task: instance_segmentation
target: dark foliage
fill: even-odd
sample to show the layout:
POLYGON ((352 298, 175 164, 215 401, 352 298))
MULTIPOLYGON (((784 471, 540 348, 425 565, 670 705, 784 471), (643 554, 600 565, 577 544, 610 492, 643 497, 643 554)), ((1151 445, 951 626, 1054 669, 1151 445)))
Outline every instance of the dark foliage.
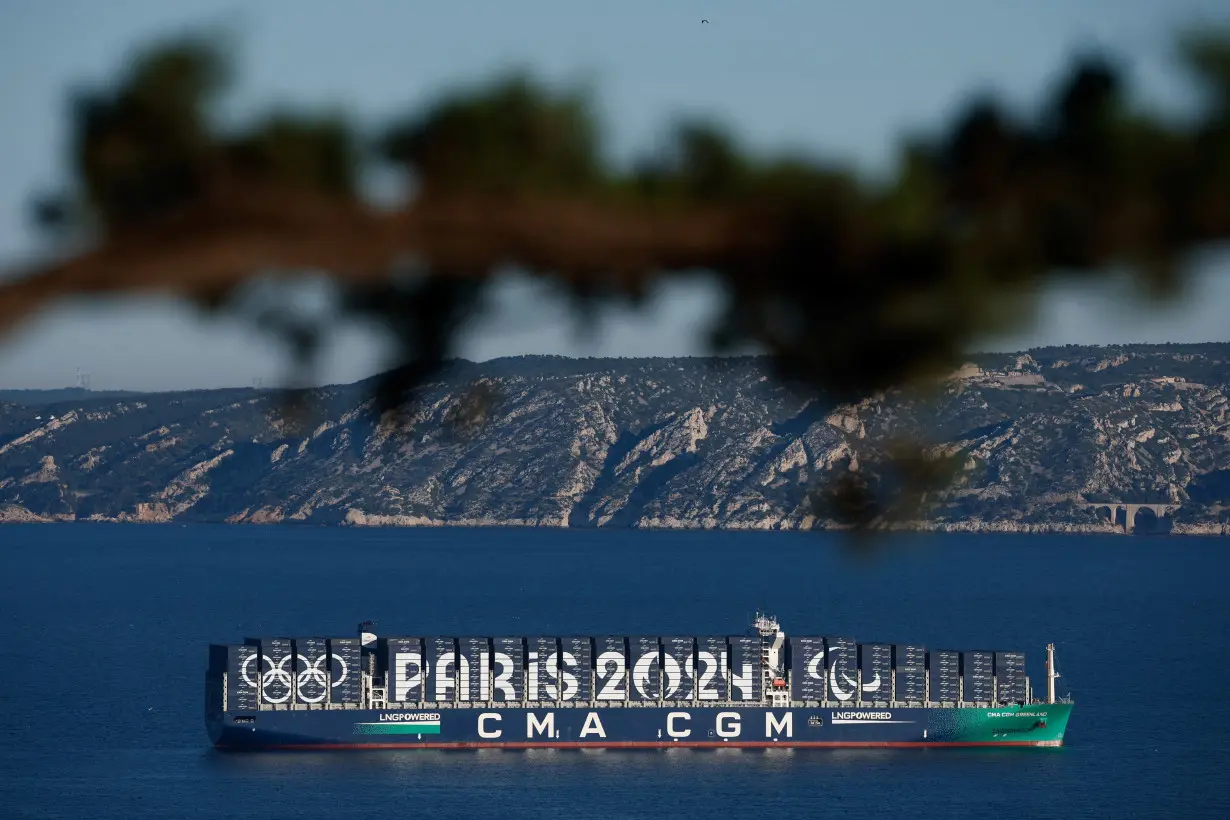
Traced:
MULTIPOLYGON (((173 43, 148 51, 112 88, 79 93, 72 111, 74 190, 37 201, 36 213, 47 225, 85 241, 82 252, 27 272, 0 287, 0 326, 11 327, 51 301, 72 296, 171 290, 211 310, 234 308, 243 283, 260 275, 327 271, 341 286, 340 312, 382 322, 398 345, 400 360, 378 387, 375 413, 401 405, 438 370, 490 277, 512 264, 558 282, 585 303, 641 295, 652 280, 681 271, 707 270, 729 293, 729 308, 712 337, 719 349, 750 342, 770 352, 777 376, 834 404, 944 374, 958 362, 973 339, 1017 320, 1038 284, 1057 270, 1090 277, 1124 264, 1161 289, 1176 282, 1186 253, 1230 236, 1230 38, 1207 32, 1181 40, 1180 55, 1206 97, 1202 113, 1190 122, 1167 122, 1134 105, 1116 63, 1102 55, 1078 60, 1035 117, 1017 118, 992 99, 975 100, 939 135, 906 143, 894 178, 877 184, 802 157, 756 157, 743 150, 731 136, 703 123, 681 124, 670 149, 623 172, 607 161, 585 94, 551 91, 523 75, 452 93, 369 138, 340 117, 278 111, 237 134, 218 127, 212 110, 230 72, 221 52, 204 39, 173 43), (410 201, 392 209, 364 201, 358 181, 373 163, 402 169, 416 190, 410 201)), ((322 327, 295 320, 275 327, 309 361, 322 327)), ((865 498, 850 509, 872 509, 865 498)))

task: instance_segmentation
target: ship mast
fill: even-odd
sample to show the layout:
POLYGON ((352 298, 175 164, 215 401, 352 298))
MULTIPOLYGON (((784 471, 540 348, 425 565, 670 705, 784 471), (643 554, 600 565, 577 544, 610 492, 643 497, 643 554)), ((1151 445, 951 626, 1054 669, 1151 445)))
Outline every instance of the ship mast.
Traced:
POLYGON ((1047 688, 1048 698, 1047 702, 1052 704, 1056 702, 1055 687, 1055 680, 1060 676, 1055 672, 1054 655, 1054 645, 1052 643, 1047 645, 1047 688))

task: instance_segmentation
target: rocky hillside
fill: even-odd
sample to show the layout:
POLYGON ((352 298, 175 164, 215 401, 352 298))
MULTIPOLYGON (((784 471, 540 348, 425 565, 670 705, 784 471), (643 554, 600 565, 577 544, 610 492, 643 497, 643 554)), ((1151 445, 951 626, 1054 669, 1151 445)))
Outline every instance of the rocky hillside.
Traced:
POLYGON ((515 525, 641 527, 813 528, 832 524, 818 513, 811 488, 833 472, 866 469, 889 438, 922 439, 961 463, 958 479, 911 528, 1041 531, 1114 531, 1114 525, 1085 504, 1098 501, 1179 504, 1177 512, 1159 523, 1142 514, 1139 529, 1230 533, 1230 344, 1051 348, 973 359, 927 397, 891 395, 836 409, 803 399, 773 382, 757 359, 583 359, 528 357, 458 364, 425 391, 414 412, 395 422, 371 413, 370 383, 318 389, 311 426, 288 424, 273 392, 244 389, 121 395, 10 393, 0 396, 0 521, 97 520, 276 522, 370 525, 515 525), (493 397, 469 426, 449 422, 473 397, 476 383, 493 397))

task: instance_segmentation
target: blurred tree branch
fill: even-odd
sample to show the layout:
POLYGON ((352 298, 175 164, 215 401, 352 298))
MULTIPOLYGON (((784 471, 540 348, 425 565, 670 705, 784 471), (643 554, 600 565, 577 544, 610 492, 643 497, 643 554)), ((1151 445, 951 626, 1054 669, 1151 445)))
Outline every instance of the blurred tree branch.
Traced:
MULTIPOLYGON (((1185 253, 1230 236, 1230 38, 1223 32, 1180 37, 1178 54, 1205 98, 1199 117, 1169 123, 1131 103, 1115 65, 1104 57, 1078 60, 1036 117, 1016 119, 993 100, 975 100, 940 135, 905 144, 896 176, 883 185, 799 157, 757 158, 705 123, 683 123, 670 150, 624 172, 603 159, 599 128, 582 93, 553 93, 521 75, 448 96, 366 140, 343 117, 279 111, 239 133, 228 133, 213 122, 213 107, 230 74, 221 52, 205 39, 169 43, 146 53, 110 88, 79 93, 72 109, 72 191, 40 199, 35 212, 48 228, 83 242, 81 251, 0 283, 0 329, 10 329, 57 299, 83 295, 170 292, 213 310, 228 307, 243 283, 261 275, 327 272, 343 288, 342 310, 382 321, 397 342, 402 362, 384 377, 378 410, 395 406, 448 356, 455 335, 490 277, 509 264, 556 280, 584 299, 642 294, 651 282, 674 271, 706 269, 726 287, 730 307, 712 336, 719 348, 754 341, 768 350, 780 376, 835 401, 847 401, 951 371, 972 341, 1006 321, 1004 305, 1027 296, 1054 270, 1089 276, 1125 264, 1162 289, 1177 282, 1185 253), (415 183, 415 196, 398 208, 379 207, 363 198, 358 181, 365 168, 381 163, 397 166, 415 183)), ((865 495, 850 506, 870 521, 883 516, 865 495)), ((908 475, 930 472, 912 461, 908 475)))

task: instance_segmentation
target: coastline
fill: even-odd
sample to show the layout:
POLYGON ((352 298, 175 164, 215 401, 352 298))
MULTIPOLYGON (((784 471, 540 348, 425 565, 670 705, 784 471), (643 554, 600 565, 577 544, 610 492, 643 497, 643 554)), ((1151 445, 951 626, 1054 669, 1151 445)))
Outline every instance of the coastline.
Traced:
POLYGON ((457 367, 426 389, 421 411, 394 424, 371 417, 369 387, 359 383, 315 390, 316 427, 288 428, 266 392, 223 390, 119 398, 75 396, 60 403, 0 406, 0 522, 274 523, 374 527, 523 527, 722 531, 842 531, 826 510, 814 504, 813 490, 831 477, 860 471, 877 487, 891 479, 889 443, 901 437, 927 442, 927 453, 953 459, 949 486, 926 495, 927 505, 873 526, 876 530, 927 533, 1121 534, 1129 519, 1139 534, 1230 535, 1230 441, 1225 431, 1230 391, 1230 348, 1226 345, 1046 349, 978 358, 952 376, 935 395, 891 393, 836 407, 782 390, 758 360, 579 360, 520 358, 457 367), (448 426, 477 378, 503 396, 482 427, 458 437, 448 426))
MULTIPOLYGON (((146 504, 137 513, 114 516, 37 515, 20 505, 0 505, 0 524, 75 523, 146 523, 151 524, 184 523, 248 525, 308 525, 334 527, 397 528, 570 528, 563 518, 507 519, 490 517, 443 519, 424 516, 374 515, 351 509, 337 521, 310 521, 303 518, 283 516, 265 509, 214 521, 177 519, 164 509, 151 511, 146 504)), ((1153 533, 1128 533, 1120 526, 1107 523, 1024 522, 967 520, 958 522, 922 520, 899 522, 879 528, 876 532, 977 534, 981 533, 1055 535, 1135 535, 1230 536, 1230 523, 1174 523, 1168 531, 1153 533)), ((658 531, 674 530, 824 532, 848 531, 852 528, 809 518, 766 518, 758 521, 721 523, 713 519, 682 519, 672 517, 642 519, 630 527, 585 527, 581 529, 624 529, 658 531)))

